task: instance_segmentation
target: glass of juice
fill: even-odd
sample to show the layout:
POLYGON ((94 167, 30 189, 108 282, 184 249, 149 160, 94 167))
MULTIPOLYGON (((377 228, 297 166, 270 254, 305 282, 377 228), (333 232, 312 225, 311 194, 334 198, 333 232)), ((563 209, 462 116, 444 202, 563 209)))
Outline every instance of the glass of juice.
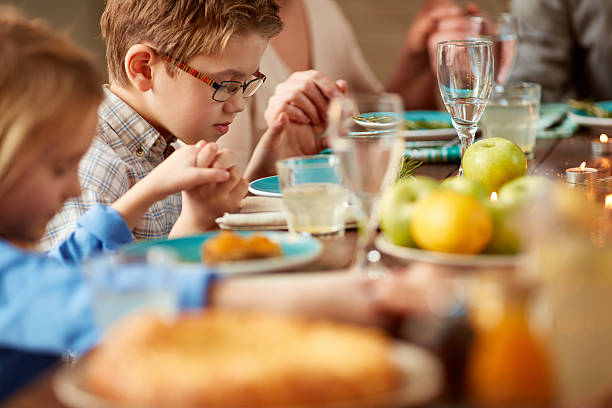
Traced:
POLYGON ((495 86, 486 109, 481 119, 480 124, 485 138, 498 137, 504 138, 512 141, 518 145, 529 158, 533 158, 541 96, 541 87, 538 83, 522 82, 518 83, 510 83, 495 86))
POLYGON ((348 191, 342 184, 342 171, 339 158, 334 155, 316 155, 295 157, 278 161, 276 165, 278 171, 279 181, 283 202, 288 211, 287 221, 289 230, 295 233, 306 233, 325 239, 344 235, 346 213, 349 195, 348 191))

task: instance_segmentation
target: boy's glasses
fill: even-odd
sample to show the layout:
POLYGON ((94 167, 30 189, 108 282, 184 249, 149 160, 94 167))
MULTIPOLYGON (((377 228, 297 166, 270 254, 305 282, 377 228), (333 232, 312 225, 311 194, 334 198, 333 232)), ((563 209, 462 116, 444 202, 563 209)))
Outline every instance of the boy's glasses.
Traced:
POLYGON ((260 87, 264 83, 266 76, 262 73, 258 71, 253 74, 255 78, 244 82, 234 81, 222 81, 218 83, 206 75, 184 63, 166 54, 158 53, 164 60, 172 64, 178 68, 210 86, 215 89, 212 99, 218 102, 225 102, 234 95, 242 88, 243 94, 243 98, 247 98, 253 95, 260 87))

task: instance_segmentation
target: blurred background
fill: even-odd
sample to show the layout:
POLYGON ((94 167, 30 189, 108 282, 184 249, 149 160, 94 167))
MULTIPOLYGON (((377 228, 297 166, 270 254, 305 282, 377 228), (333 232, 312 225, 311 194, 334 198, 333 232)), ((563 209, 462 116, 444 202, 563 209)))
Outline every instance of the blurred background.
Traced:
MULTIPOLYGON (((390 75, 405 32, 424 0, 336 0, 351 23, 366 59, 380 80, 385 84, 390 75)), ((29 17, 44 17, 51 21, 53 27, 67 29, 77 43, 90 50, 95 56, 101 67, 105 67, 104 46, 99 33, 99 18, 104 6, 104 0, 0 0, 0 4, 11 4, 21 7, 29 17)), ((471 0, 487 12, 507 10, 507 0, 471 0)), ((466 0, 454 0, 459 4, 467 4, 466 0)))

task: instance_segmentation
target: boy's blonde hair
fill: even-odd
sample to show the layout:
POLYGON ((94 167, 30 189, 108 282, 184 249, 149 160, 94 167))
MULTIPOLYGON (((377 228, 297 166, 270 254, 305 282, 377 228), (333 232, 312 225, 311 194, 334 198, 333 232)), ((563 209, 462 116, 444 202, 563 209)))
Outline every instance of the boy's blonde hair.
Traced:
MULTIPOLYGON (((181 61, 186 61, 199 54, 215 55, 223 51, 232 36, 248 33, 256 33, 267 39, 279 33, 283 27, 278 12, 280 7, 272 0, 107 0, 100 24, 103 37, 106 43, 107 62, 110 80, 122 86, 127 86, 128 80, 123 64, 125 55, 132 45, 142 43, 150 45, 160 52, 168 54, 181 61)), ((167 69, 170 74, 178 71, 168 64, 167 69)))
POLYGON ((51 130, 64 125, 66 120, 77 120, 84 110, 94 108, 102 99, 102 77, 89 58, 66 37, 55 32, 40 20, 28 20, 14 7, 0 7, 0 53, 2 60, 0 64, 0 197, 6 191, 41 152, 53 143, 70 143, 70 134, 63 135, 62 140, 50 140, 51 130))

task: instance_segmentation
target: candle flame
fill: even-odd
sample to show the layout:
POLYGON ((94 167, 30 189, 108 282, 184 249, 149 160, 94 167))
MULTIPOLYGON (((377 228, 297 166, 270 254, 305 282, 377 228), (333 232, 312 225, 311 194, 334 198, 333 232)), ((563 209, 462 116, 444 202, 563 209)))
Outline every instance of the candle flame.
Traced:
POLYGON ((490 198, 491 201, 497 201, 498 197, 498 196, 496 192, 492 192, 490 198))
POLYGON ((585 170, 586 166, 586 162, 582 162, 580 166, 579 167, 579 171, 582 172, 585 170))
POLYGON ((607 210, 608 209, 612 210, 612 192, 611 194, 607 194, 605 197, 605 202, 604 206, 607 210))
POLYGON ((608 143, 608 136, 605 134, 601 134, 600 137, 600 142, 603 143, 608 143))

